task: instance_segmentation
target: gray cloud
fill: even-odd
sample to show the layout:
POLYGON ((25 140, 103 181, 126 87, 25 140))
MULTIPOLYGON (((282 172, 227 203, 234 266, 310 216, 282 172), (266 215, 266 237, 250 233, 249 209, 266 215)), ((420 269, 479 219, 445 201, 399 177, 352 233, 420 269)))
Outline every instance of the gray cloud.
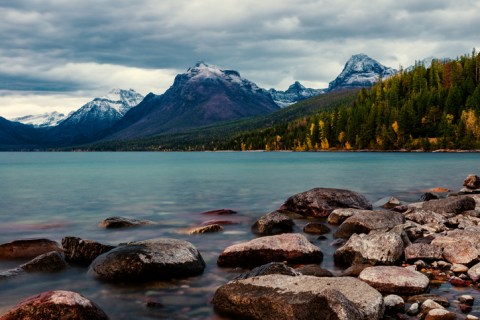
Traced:
MULTIPOLYGON (((67 92, 82 90, 101 90, 114 85, 114 79, 103 76, 105 84, 99 83, 97 73, 105 71, 104 65, 132 70, 167 70, 163 76, 171 76, 173 70, 181 72, 199 60, 239 70, 246 77, 264 87, 284 88, 293 80, 305 81, 318 86, 326 86, 341 70, 346 60, 353 54, 363 52, 391 67, 407 66, 427 56, 455 57, 479 47, 480 21, 477 16, 480 11, 480 3, 475 0, 382 1, 320 0, 257 1, 251 0, 184 0, 166 1, 144 0, 99 0, 18 0, 1 2, 0 39, 0 90, 67 92), (81 71, 84 65, 89 65, 92 75, 81 71)), ((146 90, 145 84, 132 83, 129 87, 146 90)), ((156 92, 160 93, 167 88, 162 84, 156 92)))

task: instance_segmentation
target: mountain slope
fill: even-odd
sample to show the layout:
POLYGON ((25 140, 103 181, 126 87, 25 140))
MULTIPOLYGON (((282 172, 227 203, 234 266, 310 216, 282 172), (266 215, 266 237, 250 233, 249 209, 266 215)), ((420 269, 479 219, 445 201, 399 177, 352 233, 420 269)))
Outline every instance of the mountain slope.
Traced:
POLYGON ((35 115, 29 115, 15 118, 10 121, 18 122, 38 128, 49 127, 58 125, 62 121, 66 118, 65 114, 54 111, 53 112, 49 112, 41 114, 35 115))
POLYGON ((40 144, 39 137, 43 129, 37 129, 32 126, 10 121, 0 116, 0 150, 15 150, 37 148, 40 144))
POLYGON ((313 89, 304 87, 301 83, 297 81, 293 84, 285 91, 279 91, 272 88, 268 90, 276 104, 283 108, 287 106, 295 103, 302 100, 321 94, 326 91, 322 89, 313 89))
POLYGON ((391 68, 384 66, 377 61, 364 54, 355 54, 348 60, 339 76, 334 81, 330 82, 328 90, 330 91, 348 88, 353 88, 370 87, 381 78, 387 78, 395 74, 397 71, 391 68))
POLYGON ((186 73, 177 75, 172 86, 162 95, 149 94, 137 107, 128 112, 125 116, 114 128, 107 140, 127 139, 169 132, 176 132, 191 128, 207 125, 222 121, 267 114, 279 109, 268 93, 249 80, 242 78, 238 72, 233 70, 226 70, 200 61, 193 67, 188 69, 186 73))

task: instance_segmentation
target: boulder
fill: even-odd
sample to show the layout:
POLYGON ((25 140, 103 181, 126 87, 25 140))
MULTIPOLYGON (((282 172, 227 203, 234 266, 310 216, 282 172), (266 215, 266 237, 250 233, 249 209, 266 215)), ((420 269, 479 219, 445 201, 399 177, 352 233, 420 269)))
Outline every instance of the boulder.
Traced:
POLYGON ((282 275, 268 275, 237 281, 232 281, 220 287, 215 293, 213 303, 215 310, 221 314, 225 314, 235 318, 242 318, 274 320, 285 319, 381 319, 384 311, 383 299, 380 293, 368 285, 354 278, 349 277, 337 278, 321 278, 309 276, 300 276, 294 277, 282 275))
POLYGON ((376 266, 364 269, 359 275, 359 279, 367 283, 381 292, 385 294, 405 294, 407 295, 424 293, 427 289, 429 284, 429 279, 420 272, 400 267, 392 266, 376 266))
POLYGON ((147 240, 122 244, 115 248, 97 257, 90 266, 89 273, 102 280, 115 282, 120 281, 134 281, 183 278, 202 274, 205 267, 205 263, 201 255, 195 247, 190 243, 186 241, 166 238, 158 238, 147 240))
POLYGON ((239 280, 251 278, 259 276, 274 274, 281 274, 283 275, 296 276, 301 274, 284 263, 278 262, 272 262, 267 264, 257 267, 246 273, 243 273, 234 278, 234 280, 239 280))
POLYGON ((334 225, 339 225, 345 221, 348 218, 358 213, 363 212, 371 212, 371 210, 367 210, 348 208, 340 208, 333 210, 328 217, 327 222, 334 225))
POLYGON ((404 244, 401 236, 393 232, 384 233, 360 234, 361 235, 353 234, 344 246, 336 250, 334 254, 334 259, 335 263, 341 266, 348 266, 356 264, 365 264, 367 263, 372 265, 381 264, 393 264, 402 257, 404 249, 404 244))
POLYGON ((110 217, 104 220, 98 224, 99 227, 104 228, 110 229, 117 228, 124 228, 141 226, 148 225, 154 225, 157 223, 149 220, 143 220, 114 216, 116 217, 110 217))
POLYGON ((302 234, 282 234, 278 235, 261 237, 250 241, 233 245, 226 248, 220 255, 216 263, 222 267, 253 267, 262 265, 271 262, 279 262, 286 261, 292 263, 318 263, 322 261, 323 257, 322 251, 316 246, 312 244, 302 234))
POLYGON ((316 234, 325 234, 330 232, 330 228, 324 224, 315 222, 309 222, 311 223, 307 223, 304 227, 303 230, 305 233, 316 234))
POLYGON ((477 249, 470 242, 466 241, 459 241, 447 244, 443 246, 443 257, 449 262, 453 264, 469 264, 478 258, 479 253, 477 249))
POLYGON ((283 205, 278 210, 285 210, 300 214, 304 216, 327 217, 334 209, 339 208, 373 209, 371 203, 361 194, 348 190, 328 188, 314 188, 314 189, 294 195, 287 199, 283 205))
POLYGON ((478 175, 471 174, 467 176, 467 177, 464 181, 463 186, 464 186, 469 189, 480 189, 480 177, 476 176, 478 175))
POLYGON ((108 316, 94 303, 88 299, 77 293, 69 291, 62 291, 58 290, 45 292, 28 298, 24 300, 10 310, 0 318, 2 320, 36 319, 49 320, 67 319, 72 320, 107 320, 108 316))
POLYGON ((191 235, 198 234, 213 233, 223 231, 224 229, 221 225, 217 224, 210 224, 210 225, 195 227, 188 229, 188 231, 187 233, 191 235))
POLYGON ((422 208, 426 210, 432 211, 443 214, 458 214, 466 211, 475 209, 475 201, 472 197, 466 196, 456 196, 454 197, 449 197, 445 199, 433 200, 423 203, 422 208))
POLYGON ((376 210, 374 211, 360 212, 346 219, 339 227, 334 234, 334 237, 339 238, 349 238, 353 234, 368 233, 373 230, 378 230, 387 231, 398 225, 405 223, 405 218, 403 214, 398 212, 382 210, 376 210))
POLYGON ((445 217, 438 213, 431 211, 424 210, 420 209, 415 209, 405 214, 405 218, 408 220, 413 221, 419 224, 423 225, 432 223, 435 224, 444 224, 448 221, 445 217))
POLYGON ((452 243, 455 243, 459 241, 465 241, 469 242, 479 250, 480 250, 480 227, 469 227, 465 229, 457 229, 446 232, 444 236, 435 237, 433 241, 432 239, 432 244, 436 244, 442 246, 452 243))
POLYGON ((430 244, 424 243, 415 243, 405 248, 405 258, 407 261, 412 260, 424 259, 425 260, 439 260, 443 259, 443 251, 442 247, 430 244))
POLYGON ((26 240, 17 240, 9 243, 5 243, 0 245, 0 259, 31 259, 36 257, 42 254, 47 253, 53 251, 62 252, 61 248, 57 242, 47 239, 28 239, 26 240))
POLYGON ((89 265, 94 259, 100 255, 113 249, 115 246, 108 245, 102 244, 92 240, 87 240, 76 237, 64 237, 62 240, 62 245, 64 250, 65 258, 68 262, 76 264, 85 265, 89 265))
POLYGON ((470 278, 472 281, 477 282, 480 278, 480 263, 475 264, 475 265, 468 269, 467 274, 470 278))
POLYGON ((26 272, 53 272, 60 271, 68 267, 68 265, 65 260, 63 254, 56 251, 51 251, 51 252, 43 254, 24 264, 19 267, 26 272))
POLYGON ((293 229, 294 223, 292 219, 286 215, 282 213, 277 211, 273 211, 261 217, 253 224, 252 229, 253 232, 260 235, 271 235, 291 232, 293 229))

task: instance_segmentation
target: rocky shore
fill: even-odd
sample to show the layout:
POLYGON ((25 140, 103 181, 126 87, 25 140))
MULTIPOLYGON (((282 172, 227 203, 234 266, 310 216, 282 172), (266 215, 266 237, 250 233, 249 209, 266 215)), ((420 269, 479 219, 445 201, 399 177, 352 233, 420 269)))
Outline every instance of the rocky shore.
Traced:
MULTIPOLYGON (((227 318, 270 319, 418 319, 433 320, 456 319, 479 319, 470 313, 478 302, 469 294, 461 295, 454 301, 442 295, 429 293, 430 289, 442 283, 448 283, 453 287, 480 288, 480 177, 471 174, 463 181, 464 188, 455 193, 435 188, 419 196, 420 202, 404 203, 393 197, 382 199, 373 205, 362 195, 352 191, 327 188, 316 188, 292 196, 278 209, 262 216, 251 227, 251 232, 257 236, 253 240, 232 244, 222 250, 217 259, 218 267, 236 270, 236 278, 219 286, 211 300, 211 306, 219 316, 227 318), (321 247, 310 242, 308 236, 324 237, 332 233, 337 247, 331 258, 342 271, 323 269, 321 263, 327 253, 321 247), (307 221, 301 232, 293 232, 298 221, 307 221)), ((15 268, 0 272, 0 280, 40 272, 54 273, 72 266, 82 268, 92 279, 117 285, 154 281, 166 281, 201 276, 207 267, 200 251, 191 242, 169 238, 159 238, 110 245, 76 237, 64 237, 60 243, 47 239, 21 239, 0 245, 0 260, 24 260, 15 268)), ((87 297, 71 291, 54 290, 31 295, 0 316, 0 320, 27 319, 108 319, 108 315, 87 297)), ((186 234, 199 234, 222 231, 233 223, 228 218, 234 211, 227 209, 204 212, 212 218, 207 223, 184 230, 186 234)), ((99 223, 99 228, 139 228, 155 225, 154 221, 139 220, 120 217, 111 217, 99 223)))

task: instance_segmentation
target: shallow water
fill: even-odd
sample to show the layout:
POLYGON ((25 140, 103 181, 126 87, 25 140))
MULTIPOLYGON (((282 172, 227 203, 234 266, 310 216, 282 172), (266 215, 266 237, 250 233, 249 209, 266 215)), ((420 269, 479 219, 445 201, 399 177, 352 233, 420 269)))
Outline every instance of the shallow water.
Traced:
MULTIPOLYGON (((133 285, 102 283, 89 276, 84 268, 74 267, 60 273, 25 275, 2 281, 0 288, 0 314, 25 297, 47 290, 58 289, 76 291, 94 301, 113 319, 210 319, 216 317, 209 302, 216 288, 238 274, 240 270, 217 268, 216 260, 221 251, 229 245, 254 238, 249 228, 256 218, 276 209, 291 195, 316 187, 332 187, 350 189, 364 194, 372 203, 386 196, 394 195, 403 201, 417 201, 423 189, 442 187, 458 190, 468 173, 479 173, 480 154, 407 153, 247 153, 224 152, 220 153, 0 153, 0 244, 18 239, 43 237, 59 241, 65 236, 76 236, 111 244, 160 237, 171 237, 190 241, 198 248, 207 264, 204 275, 184 280, 133 285), (188 236, 180 230, 214 218, 199 212, 227 207, 239 213, 225 218, 240 223, 235 225, 227 225, 222 233, 188 236), (114 215, 157 221, 159 225, 123 230, 106 230, 96 227, 101 220, 114 215), (147 308, 146 301, 158 302, 162 307, 147 308)), ((330 258, 336 248, 330 245, 332 238, 330 233, 326 240, 318 240, 316 236, 308 237, 325 252, 323 267, 338 272, 330 258)), ((456 289, 447 284, 431 290, 454 298, 466 292, 475 295, 480 302, 478 291, 470 289, 456 289)), ((19 262, 0 262, 0 271, 16 266, 19 262)), ((296 230, 300 232, 307 220, 296 220, 296 230)), ((480 315, 480 308, 476 302, 473 314, 480 315)))

